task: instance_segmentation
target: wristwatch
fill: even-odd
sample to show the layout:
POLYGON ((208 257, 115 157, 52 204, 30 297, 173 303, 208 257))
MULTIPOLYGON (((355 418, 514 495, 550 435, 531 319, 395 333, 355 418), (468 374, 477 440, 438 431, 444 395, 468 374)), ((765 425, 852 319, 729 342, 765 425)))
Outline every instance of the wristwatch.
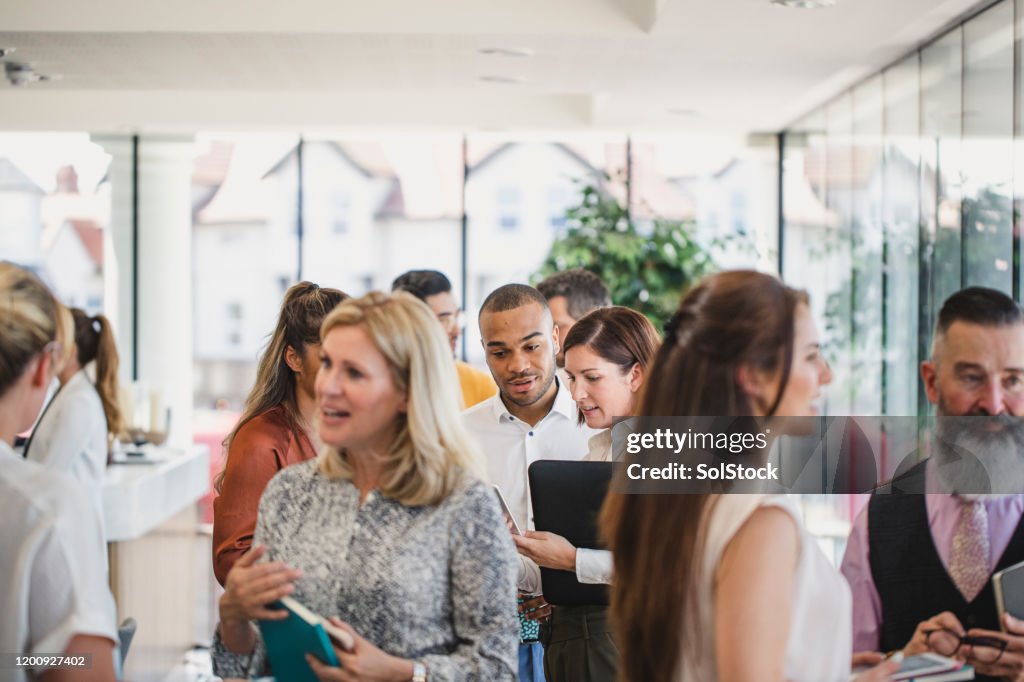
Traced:
POLYGON ((427 668, 422 662, 414 661, 413 664, 413 674, 410 682, 427 682, 427 668))

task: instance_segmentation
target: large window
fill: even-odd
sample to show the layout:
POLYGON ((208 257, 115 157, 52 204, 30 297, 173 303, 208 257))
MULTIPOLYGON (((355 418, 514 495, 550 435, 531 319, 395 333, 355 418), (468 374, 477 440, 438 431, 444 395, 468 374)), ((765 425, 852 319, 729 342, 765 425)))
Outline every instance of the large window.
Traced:
POLYGON ((934 187, 934 191, 922 195, 922 226, 926 250, 923 256, 928 261, 927 296, 922 302, 930 314, 920 331, 930 338, 931 329, 942 301, 961 287, 962 243, 961 202, 962 196, 961 143, 962 95, 962 31, 957 29, 921 50, 921 92, 922 185, 934 187))
POLYGON ((255 377, 256 362, 274 326, 283 293, 303 278, 359 296, 373 289, 387 290, 395 277, 408 269, 437 269, 447 274, 466 312, 465 355, 469 361, 484 364, 475 314, 488 292, 507 282, 529 282, 570 224, 565 211, 579 204, 583 189, 590 185, 628 209, 640 229, 650 229, 653 219, 689 220, 699 241, 710 248, 720 266, 774 269, 777 261, 776 145, 747 146, 745 140, 664 135, 589 134, 545 135, 418 133, 303 135, 295 134, 200 134, 193 172, 195 397, 197 438, 211 444, 214 452, 241 409, 255 377))
POLYGON ((778 267, 778 193, 777 189, 778 147, 773 137, 751 142, 730 136, 670 134, 656 134, 638 134, 630 137, 630 193, 632 215, 639 220, 664 219, 693 220, 701 242, 712 246, 716 261, 722 269, 750 267, 774 272, 778 267))
POLYGON ((0 134, 0 257, 36 271, 64 303, 93 313, 105 311, 103 270, 113 251, 109 245, 110 185, 105 179, 110 157, 84 133, 39 134, 35 133, 0 134))
POLYGON ((1021 267, 1014 204, 1024 180, 1015 135, 1019 135, 1020 87, 1014 88, 1015 63, 1024 63, 1021 47, 1014 40, 1014 25, 1021 25, 1024 1, 1005 0, 984 10, 879 74, 867 79, 788 127, 784 134, 783 224, 781 228, 785 279, 810 289, 816 313, 824 324, 826 344, 835 375, 828 406, 831 413, 910 415, 926 412, 929 406, 920 388, 917 367, 928 356, 936 315, 945 299, 965 285, 992 287, 1020 297, 1021 267))
POLYGON ((553 213, 579 201, 581 188, 589 184, 611 193, 621 201, 625 199, 624 185, 626 137, 582 135, 566 137, 528 136, 514 137, 475 133, 467 138, 468 173, 465 190, 467 228, 467 310, 466 349, 469 360, 480 363, 484 361, 475 314, 486 296, 500 285, 511 282, 527 282, 540 267, 563 226, 553 219, 553 213))
MULTIPOLYGON (((828 412, 914 416, 931 410, 919 379, 919 363, 928 357, 936 315, 944 300, 963 286, 989 286, 1021 298, 1022 269, 1019 221, 1024 184, 1024 158, 1019 137, 1023 129, 1024 49, 1014 39, 1015 28, 1024 28, 1024 0, 1005 0, 983 10, 875 76, 870 77, 788 126, 783 136, 783 215, 781 231, 785 280, 809 289, 816 317, 824 324, 826 348, 836 377, 828 392, 828 412)), ((809 526, 838 554, 850 519, 862 502, 853 496, 804 500, 809 526)), ((897 463, 883 461, 885 477, 897 463)))
MULTIPOLYGON (((303 144, 303 176, 302 277, 359 296, 372 289, 389 290, 394 277, 409 269, 437 269, 447 274, 457 295, 461 288, 462 138, 454 134, 393 134, 366 136, 305 137, 303 144), (344 230, 337 229, 340 220, 346 225, 344 230)), ((293 167, 298 162, 295 153, 286 162, 293 167)))
POLYGON ((918 375, 917 368, 920 307, 920 230, 921 204, 919 118, 919 57, 915 54, 889 69, 883 75, 884 97, 884 142, 883 219, 885 247, 884 277, 884 369, 883 414, 909 417, 918 413, 918 375))
POLYGON ((882 409, 883 357, 883 318, 882 283, 884 234, 882 219, 884 177, 883 170, 883 82, 880 75, 864 82, 853 91, 852 139, 850 149, 850 247, 851 251, 849 348, 851 383, 850 387, 851 413, 871 415, 880 414, 882 409))
POLYGON ((992 287, 1011 294, 1013 290, 1013 225, 1012 206, 1013 184, 1013 100, 1014 58, 1013 3, 1003 2, 964 24, 963 87, 964 108, 962 128, 963 144, 963 247, 964 253, 963 274, 964 284, 992 287))
POLYGON ((254 379, 257 356, 272 330, 283 292, 297 277, 298 241, 294 226, 296 173, 281 164, 298 142, 296 135, 201 136, 193 169, 193 282, 194 394, 195 406, 200 415, 215 408, 237 414, 254 379))

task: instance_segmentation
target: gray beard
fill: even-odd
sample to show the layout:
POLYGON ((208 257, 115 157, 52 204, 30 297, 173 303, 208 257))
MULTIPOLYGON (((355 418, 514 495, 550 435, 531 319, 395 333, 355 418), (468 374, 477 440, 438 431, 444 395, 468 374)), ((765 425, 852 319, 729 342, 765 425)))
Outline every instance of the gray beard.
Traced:
POLYGON ((1011 416, 952 416, 945 414, 941 404, 935 425, 933 458, 937 461, 935 469, 943 492, 950 492, 968 500, 994 499, 1024 492, 1024 420, 1011 416))

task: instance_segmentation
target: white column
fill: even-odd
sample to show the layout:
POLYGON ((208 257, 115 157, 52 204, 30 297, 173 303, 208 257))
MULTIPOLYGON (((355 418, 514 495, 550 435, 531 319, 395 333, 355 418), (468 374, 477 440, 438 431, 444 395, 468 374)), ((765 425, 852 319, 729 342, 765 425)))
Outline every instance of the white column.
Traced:
MULTIPOLYGON (((193 138, 141 135, 136 149, 132 135, 92 136, 111 156, 111 214, 104 269, 106 308, 115 326, 122 363, 122 383, 132 381, 133 348, 136 354, 137 380, 158 396, 158 410, 169 406, 172 417, 167 446, 183 449, 192 443, 192 325, 191 176, 193 156, 193 138)), ((126 662, 126 677, 133 679, 163 678, 194 639, 195 583, 188 572, 195 563, 197 506, 191 505, 145 537, 111 544, 110 578, 120 617, 133 616, 141 623, 126 662)), ((170 487, 162 492, 171 499, 174 493, 170 487)))
POLYGON ((192 136, 141 135, 134 160, 133 137, 98 135, 92 138, 113 156, 109 173, 112 186, 112 203, 109 247, 114 257, 106 262, 114 265, 105 276, 107 307, 115 324, 122 365, 122 382, 131 382, 133 361, 138 365, 136 379, 155 393, 154 413, 170 407, 172 423, 167 445, 177 448, 187 447, 192 441, 193 376, 192 323, 191 175, 194 151, 192 136), (133 257, 137 258, 137 288, 133 288, 133 257), (133 234, 133 218, 137 226, 137 234, 133 234), (138 179, 133 187, 133 173, 138 179))
POLYGON ((193 137, 141 136, 138 149, 138 254, 137 329, 138 379, 161 393, 166 406, 171 409, 171 428, 168 445, 179 448, 187 447, 192 441, 193 384, 191 175, 194 151, 193 137))

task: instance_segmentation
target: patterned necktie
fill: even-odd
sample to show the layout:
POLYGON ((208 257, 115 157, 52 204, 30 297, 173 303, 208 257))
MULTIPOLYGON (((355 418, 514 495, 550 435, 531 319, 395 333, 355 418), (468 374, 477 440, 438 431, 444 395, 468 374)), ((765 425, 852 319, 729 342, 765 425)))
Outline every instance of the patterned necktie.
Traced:
POLYGON ((962 500, 961 519, 952 540, 950 563, 950 574, 955 584, 961 592, 967 602, 971 602, 983 588, 989 579, 990 542, 987 510, 983 502, 977 501, 962 500))

